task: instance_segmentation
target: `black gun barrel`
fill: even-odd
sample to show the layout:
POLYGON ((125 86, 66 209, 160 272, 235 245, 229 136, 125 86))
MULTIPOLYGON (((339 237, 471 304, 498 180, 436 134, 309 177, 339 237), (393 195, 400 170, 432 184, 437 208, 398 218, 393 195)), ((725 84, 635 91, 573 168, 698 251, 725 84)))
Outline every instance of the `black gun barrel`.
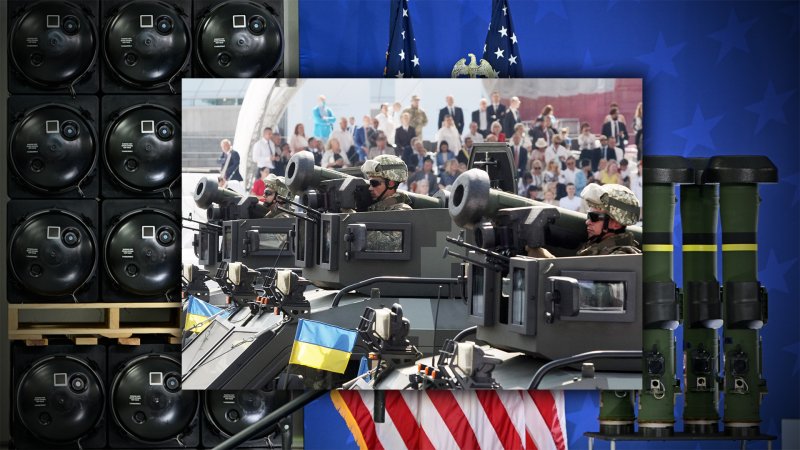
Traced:
MULTIPOLYGON (((193 195, 194 200, 198 207, 205 209, 212 208, 213 204, 224 205, 233 204, 237 204, 242 201, 245 197, 235 191, 228 189, 220 189, 216 181, 208 178, 203 178, 196 185, 193 195)), ((256 202, 252 207, 252 218, 264 217, 269 213, 269 209, 262 204, 256 202)))

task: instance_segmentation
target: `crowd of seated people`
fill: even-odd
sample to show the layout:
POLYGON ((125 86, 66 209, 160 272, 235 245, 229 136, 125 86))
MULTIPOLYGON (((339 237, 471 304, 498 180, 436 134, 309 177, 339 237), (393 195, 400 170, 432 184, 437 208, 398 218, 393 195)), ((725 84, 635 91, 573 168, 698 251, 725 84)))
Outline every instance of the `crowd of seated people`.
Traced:
POLYGON ((313 154, 317 165, 331 170, 357 166, 381 154, 393 154, 401 157, 408 167, 410 176, 400 189, 432 195, 441 189, 447 189, 466 168, 474 145, 485 142, 506 142, 511 146, 518 178, 517 194, 555 205, 581 211, 580 193, 588 183, 622 184, 632 189, 641 200, 641 178, 642 104, 637 105, 630 125, 616 103, 609 104, 608 114, 599 126, 602 134, 595 134, 589 122, 581 123, 579 132, 571 137, 567 128, 560 128, 554 105, 545 105, 536 117, 522 117, 520 99, 514 96, 504 101, 498 92, 492 92, 489 99, 481 99, 476 110, 466 114, 451 95, 445 96, 445 105, 430 116, 420 105, 421 98, 415 94, 406 108, 401 102, 383 103, 375 116, 365 114, 358 125, 355 117, 335 117, 320 95, 320 103, 313 111, 315 136, 307 136, 302 122, 295 125, 290 136, 284 137, 269 128, 264 128, 264 136, 253 146, 252 159, 258 164, 260 177, 272 173, 283 176, 288 159, 297 152, 308 151, 313 154), (423 130, 431 120, 437 120, 435 134, 423 137, 423 130))

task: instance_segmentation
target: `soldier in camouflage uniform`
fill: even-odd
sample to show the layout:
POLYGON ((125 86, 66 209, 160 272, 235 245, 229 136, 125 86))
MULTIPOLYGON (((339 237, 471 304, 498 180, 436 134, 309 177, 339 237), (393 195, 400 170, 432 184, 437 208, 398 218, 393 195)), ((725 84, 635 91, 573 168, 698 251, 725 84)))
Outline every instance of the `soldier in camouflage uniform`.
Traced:
POLYGON ((626 231, 626 226, 636 223, 639 217, 639 201, 630 189, 618 184, 597 185, 593 183, 586 186, 581 193, 581 197, 586 201, 589 208, 588 216, 586 223, 589 240, 577 252, 578 256, 621 254, 636 254, 641 253, 641 246, 634 238, 631 232, 626 231))
MULTIPOLYGON (((408 170, 406 165, 399 156, 392 155, 381 155, 365 162, 361 167, 362 173, 369 178, 370 185, 369 190, 374 203, 368 207, 368 211, 400 211, 412 209, 410 205, 410 198, 404 193, 396 191, 397 187, 408 178, 408 170)), ((398 246, 402 247, 402 233, 398 231, 375 231, 368 233, 366 251, 389 252, 395 252, 398 246)))
POLYGON ((362 173, 368 177, 370 184, 369 191, 374 203, 368 207, 368 211, 394 211, 411 209, 409 197, 405 194, 397 191, 397 187, 408 179, 408 170, 406 165, 399 156, 391 155, 378 155, 374 159, 366 161, 361 167, 362 173))
POLYGON ((410 116, 410 124, 415 130, 415 136, 422 139, 422 134, 423 128, 427 125, 428 121, 426 113, 419 106, 420 97, 417 95, 413 95, 411 99, 411 106, 403 111, 403 114, 408 113, 410 116))
POLYGON ((278 209, 278 206, 282 206, 284 204, 278 200, 276 194, 285 197, 289 195, 289 190, 284 181, 284 178, 271 174, 267 176, 264 182, 265 186, 264 197, 265 199, 263 203, 266 206, 270 209, 269 213, 264 218, 288 218, 292 217, 291 215, 278 209))

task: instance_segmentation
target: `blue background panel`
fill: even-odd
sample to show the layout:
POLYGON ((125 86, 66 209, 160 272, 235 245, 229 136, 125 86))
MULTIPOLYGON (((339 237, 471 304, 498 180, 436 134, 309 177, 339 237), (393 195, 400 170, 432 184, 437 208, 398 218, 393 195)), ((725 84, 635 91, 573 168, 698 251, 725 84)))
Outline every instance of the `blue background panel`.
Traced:
MULTIPOLYGON (((675 154, 687 156, 710 156, 718 154, 765 154, 779 167, 780 183, 762 186, 759 237, 759 277, 769 290, 769 322, 763 330, 764 374, 770 390, 762 406, 763 431, 779 435, 781 418, 800 418, 800 295, 800 272, 798 265, 800 221, 800 158, 800 64, 799 3, 795 1, 759 2, 509 0, 526 77, 640 77, 644 79, 645 139, 646 154, 675 154)), ((389 22, 389 1, 372 0, 302 0, 300 7, 302 77, 381 77, 384 68, 389 22)), ((481 54, 490 17, 491 0, 411 0, 410 7, 423 77, 448 77, 455 62, 469 53, 481 54)), ((597 393, 568 393, 567 398, 568 429, 571 448, 586 448, 582 432, 597 430, 597 393)), ((733 443, 679 443, 622 444, 618 448, 651 448, 710 449, 737 448, 733 443)), ((681 257, 676 254, 676 280, 680 285, 681 257)), ((764 444, 752 444, 748 448, 765 448, 764 444)), ((622 112, 632 118, 633 111, 622 112)))

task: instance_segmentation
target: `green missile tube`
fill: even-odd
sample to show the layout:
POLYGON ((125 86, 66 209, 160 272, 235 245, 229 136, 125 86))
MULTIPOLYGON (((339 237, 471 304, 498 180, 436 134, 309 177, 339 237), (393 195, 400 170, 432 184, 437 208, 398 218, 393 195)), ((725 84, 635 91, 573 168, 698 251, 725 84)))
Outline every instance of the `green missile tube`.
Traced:
POLYGON ((628 435, 633 433, 633 426, 635 418, 634 407, 635 391, 620 391, 604 390, 600 392, 600 409, 598 418, 600 426, 600 433, 610 436, 628 435))
POLYGON ((724 317, 723 337, 724 341, 724 428, 726 434, 739 437, 758 435, 760 431, 760 408, 762 397, 767 391, 766 382, 761 376, 761 349, 759 331, 767 321, 767 293, 757 278, 757 229, 759 196, 757 184, 777 182, 777 169, 768 158, 761 156, 721 156, 711 158, 706 171, 709 181, 719 183, 720 216, 722 233, 722 270, 724 317))
MULTIPOLYGON (((294 193, 298 193, 310 188, 317 188, 323 181, 339 179, 352 179, 357 177, 345 173, 330 169, 320 167, 315 165, 313 154, 310 152, 301 151, 292 156, 287 165, 285 180, 287 187, 294 193)), ((426 195, 409 192, 404 192, 412 200, 412 207, 415 209, 438 208, 443 207, 439 199, 426 195)))
POLYGON ((685 433, 708 434, 719 432, 719 339, 716 330, 723 325, 717 269, 717 232, 718 202, 717 185, 706 182, 703 174, 709 158, 691 158, 695 171, 695 183, 681 186, 680 190, 683 243, 683 324, 684 346, 683 350, 684 370, 684 405, 683 420, 685 433))
POLYGON ((683 157, 671 156, 648 156, 644 162, 643 213, 644 232, 643 257, 643 371, 642 390, 639 395, 639 409, 638 420, 640 432, 645 436, 655 437, 672 435, 674 431, 674 409, 676 396, 680 394, 680 384, 676 377, 676 356, 674 330, 679 326, 679 307, 678 294, 673 278, 673 237, 675 206, 675 184, 694 182, 694 172, 689 161, 683 157))

